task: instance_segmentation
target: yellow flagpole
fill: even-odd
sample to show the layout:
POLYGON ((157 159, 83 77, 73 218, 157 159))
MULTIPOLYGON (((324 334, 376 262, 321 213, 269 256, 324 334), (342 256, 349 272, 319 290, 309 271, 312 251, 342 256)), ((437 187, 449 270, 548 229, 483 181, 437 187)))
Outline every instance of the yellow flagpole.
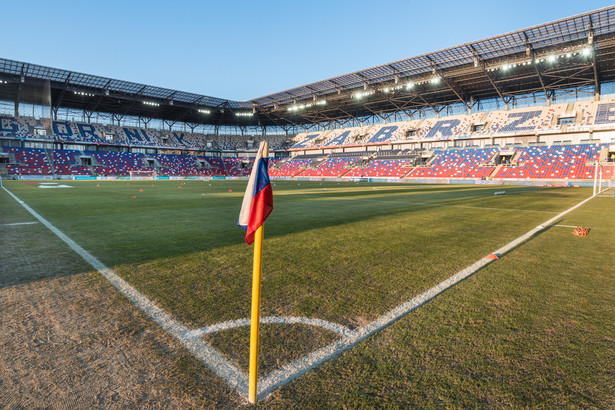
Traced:
MULTIPOLYGON (((251 320, 250 341, 249 376, 249 400, 253 405, 257 400, 258 357, 259 343, 260 301, 262 261, 262 252, 264 236, 264 223, 255 231, 254 240, 253 277, 252 290, 251 320)), ((268 158, 268 146, 267 142, 263 141, 259 149, 259 154, 264 158, 268 158)))
POLYGON ((258 350, 259 346, 260 299, 262 258, 262 250, 264 235, 264 223, 255 232, 254 250, 253 271, 252 295, 251 318, 250 346, 249 369, 249 399, 250 403, 256 403, 257 397, 258 350))

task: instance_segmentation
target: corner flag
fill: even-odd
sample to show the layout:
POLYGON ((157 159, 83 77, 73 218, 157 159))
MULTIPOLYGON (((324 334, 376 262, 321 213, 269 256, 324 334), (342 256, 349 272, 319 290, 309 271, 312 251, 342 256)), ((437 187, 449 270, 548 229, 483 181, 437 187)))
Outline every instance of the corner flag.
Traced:
POLYGON ((238 225, 247 231, 245 239, 248 245, 254 243, 251 319, 250 340, 249 373, 248 388, 249 392, 248 396, 251 403, 256 403, 257 397, 258 356, 259 344, 260 298, 263 239, 264 241, 264 222, 273 209, 273 195, 268 173, 268 143, 263 141, 260 145, 249 180, 244 197, 238 221, 238 225))
POLYGON ((267 142, 261 142, 257 156, 255 160, 243 201, 237 225, 246 230, 246 243, 250 246, 254 241, 254 235, 257 229, 262 225, 273 209, 273 195, 268 173, 267 142))

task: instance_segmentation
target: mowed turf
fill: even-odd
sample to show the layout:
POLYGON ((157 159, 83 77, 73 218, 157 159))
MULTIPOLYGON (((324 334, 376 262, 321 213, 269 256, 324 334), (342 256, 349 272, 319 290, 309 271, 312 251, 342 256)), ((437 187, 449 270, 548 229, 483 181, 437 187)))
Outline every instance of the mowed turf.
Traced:
MULTIPOLYGON (((613 359, 613 324, 605 318, 613 314, 613 200, 598 198, 563 219, 560 224, 591 226, 590 235, 583 239, 570 235, 571 228, 552 227, 379 335, 283 388, 268 400, 268 404, 284 406, 293 403, 371 405, 433 404, 437 405, 574 403, 597 406, 613 400, 613 374, 606 364, 613 359), (588 327, 599 340, 589 339, 588 327), (595 371, 581 370, 589 363, 595 371)), ((589 189, 513 187, 333 183, 277 181, 274 187, 274 211, 266 224, 262 296, 262 316, 303 316, 326 320, 352 328, 368 323, 590 195, 589 189), (504 189, 507 195, 493 196, 504 189)), ((197 328, 249 316, 252 249, 243 244, 243 231, 235 226, 246 181, 115 181, 71 182, 72 189, 42 189, 19 182, 5 182, 6 187, 183 324, 197 328)), ((335 335, 321 329, 298 326, 265 325, 263 335, 276 343, 263 342, 262 369, 265 373, 335 339, 335 335)), ((205 337, 211 343, 245 369, 247 328, 240 328, 205 337)))

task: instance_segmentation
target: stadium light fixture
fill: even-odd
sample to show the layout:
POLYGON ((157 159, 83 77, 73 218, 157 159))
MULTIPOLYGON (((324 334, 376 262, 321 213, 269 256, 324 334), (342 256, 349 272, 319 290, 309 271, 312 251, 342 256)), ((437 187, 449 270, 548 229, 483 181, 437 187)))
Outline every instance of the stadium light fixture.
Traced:
POLYGON ((591 55, 592 53, 592 51, 590 47, 587 47, 583 48, 582 52, 581 52, 583 56, 587 57, 591 55))
POLYGON ((327 104, 327 101, 323 99, 324 100, 319 100, 309 104, 296 104, 296 103, 289 107, 288 107, 287 111, 292 112, 293 112, 309 108, 315 106, 323 106, 327 104))
POLYGON ((211 110, 205 109, 198 109, 198 112, 202 114, 211 114, 211 110))
POLYGON ((255 114, 251 112, 236 112, 235 115, 239 117, 251 117, 255 114))
POLYGON ((74 91, 73 93, 77 95, 85 96, 89 97, 93 97, 95 96, 94 94, 78 91, 74 91))
POLYGON ((438 84, 440 81, 441 80, 440 77, 436 76, 435 76, 429 81, 433 84, 438 84))
POLYGON ((410 90, 411 89, 414 87, 414 83, 412 82, 408 82, 406 85, 406 89, 410 90))
POLYGON ((156 107, 160 105, 160 104, 155 102, 149 101, 143 101, 143 104, 150 106, 156 107))
POLYGON ((353 95, 353 98, 359 100, 370 95, 374 94, 374 93, 373 89, 372 91, 358 92, 353 95))
POLYGON ((550 55, 547 57, 547 61, 551 63, 555 62, 556 58, 556 56, 554 55, 550 55))

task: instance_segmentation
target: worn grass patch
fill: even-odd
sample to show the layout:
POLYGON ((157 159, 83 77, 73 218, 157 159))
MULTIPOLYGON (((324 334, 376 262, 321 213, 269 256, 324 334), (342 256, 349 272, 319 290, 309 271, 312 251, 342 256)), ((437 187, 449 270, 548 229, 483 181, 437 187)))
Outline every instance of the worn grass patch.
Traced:
MULTIPOLYGON (((264 376, 282 366, 300 358, 338 339, 340 336, 328 330, 312 326, 298 325, 266 324, 261 324, 260 329, 259 358, 259 375, 264 376)), ((205 341, 225 355, 247 374, 249 367, 250 327, 240 327, 202 336, 205 341)))

